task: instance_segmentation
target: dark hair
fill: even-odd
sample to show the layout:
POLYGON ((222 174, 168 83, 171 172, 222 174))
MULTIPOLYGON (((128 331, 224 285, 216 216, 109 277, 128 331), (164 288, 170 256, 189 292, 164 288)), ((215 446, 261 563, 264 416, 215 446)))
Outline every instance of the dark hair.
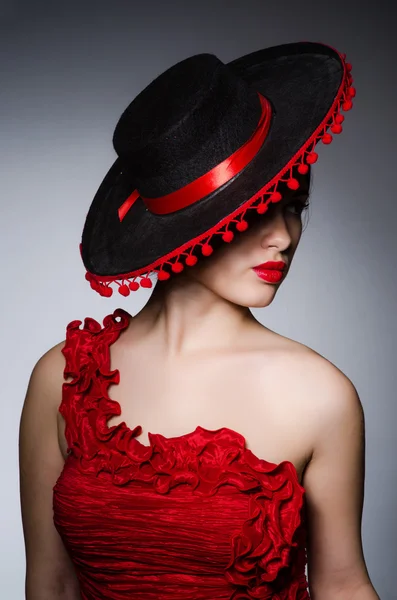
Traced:
POLYGON ((306 203, 305 207, 302 213, 305 217, 307 216, 308 217, 304 222, 302 230, 302 234, 304 232, 308 224, 310 219, 309 210, 311 206, 311 198, 313 183, 313 169, 309 168, 308 179, 309 177, 308 188, 309 192, 306 203))

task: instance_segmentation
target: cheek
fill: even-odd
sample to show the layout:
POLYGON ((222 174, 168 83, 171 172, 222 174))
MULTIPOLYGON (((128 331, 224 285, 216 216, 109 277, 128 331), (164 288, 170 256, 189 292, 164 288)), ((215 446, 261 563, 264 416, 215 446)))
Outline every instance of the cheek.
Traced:
POLYGON ((194 277, 209 288, 218 292, 221 290, 214 290, 215 286, 224 288, 226 281, 230 286, 230 281, 237 278, 241 278, 247 270, 247 251, 246 246, 241 243, 241 240, 234 239, 231 243, 222 242, 222 246, 214 250, 213 254, 209 257, 203 257, 194 272, 194 277))
MULTIPOLYGON (((212 287, 212 283, 222 281, 226 278, 230 280, 231 276, 239 278, 246 276, 250 271, 250 266, 252 262, 258 255, 258 251, 265 236, 264 222, 257 218, 250 223, 248 230, 241 232, 237 232, 231 243, 223 242, 220 236, 213 241, 214 250, 213 254, 208 257, 202 257, 197 266, 194 274, 196 278, 209 287, 212 287)), ((302 231, 302 221, 294 215, 290 216, 287 226, 291 240, 291 246, 288 251, 293 254, 294 251, 299 242, 302 231)))
POLYGON ((294 222, 291 225, 290 231, 291 239, 291 244, 293 248, 296 248, 300 240, 302 234, 303 226, 302 219, 300 218, 295 218, 294 222))

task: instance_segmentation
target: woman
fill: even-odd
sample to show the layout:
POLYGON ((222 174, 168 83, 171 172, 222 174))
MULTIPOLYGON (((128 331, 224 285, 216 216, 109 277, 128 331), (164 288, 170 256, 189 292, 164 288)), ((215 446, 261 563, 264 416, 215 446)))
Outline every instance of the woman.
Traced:
POLYGON ((342 128, 341 109, 350 110, 354 94, 349 66, 338 52, 320 44, 301 43, 260 50, 226 65, 210 53, 194 56, 169 68, 133 100, 118 121, 113 142, 118 156, 92 202, 83 231, 81 253, 92 289, 110 297, 114 285, 122 295, 152 285, 151 274, 159 278, 150 300, 135 317, 120 308, 103 318, 103 326, 91 318, 68 324, 66 340, 43 355, 33 371, 21 419, 20 448, 22 510, 27 554, 26 598, 143 599, 262 599, 372 600, 377 597, 365 566, 360 532, 364 473, 364 426, 362 408, 354 386, 346 376, 316 352, 257 323, 248 307, 268 307, 289 269, 302 233, 302 214, 308 204, 311 165, 316 161, 315 144, 320 140, 327 144, 342 128))

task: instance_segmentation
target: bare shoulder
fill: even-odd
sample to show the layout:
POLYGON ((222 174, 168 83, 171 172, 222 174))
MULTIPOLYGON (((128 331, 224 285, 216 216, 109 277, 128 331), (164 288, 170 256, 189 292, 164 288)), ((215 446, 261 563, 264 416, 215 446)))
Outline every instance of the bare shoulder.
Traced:
POLYGON ((64 377, 65 359, 62 353, 65 343, 65 339, 49 349, 37 360, 31 372, 21 414, 21 423, 20 434, 22 442, 26 436, 29 440, 32 435, 42 435, 42 431, 37 430, 36 415, 40 415, 41 422, 41 426, 53 429, 58 438, 58 431, 60 414, 58 410, 62 399, 62 384, 65 382, 64 377))
POLYGON ((62 384, 65 382, 64 377, 65 359, 62 353, 65 343, 65 339, 49 349, 39 358, 34 366, 30 376, 24 407, 25 412, 31 404, 34 410, 50 416, 51 420, 57 413, 62 397, 62 384))
POLYGON ((355 386, 349 377, 331 361, 307 345, 281 336, 279 342, 279 357, 286 367, 289 373, 295 376, 290 378, 296 386, 301 409, 304 406, 304 413, 311 430, 314 447, 318 443, 329 427, 348 423, 359 424, 363 421, 363 411, 361 402, 355 386))
POLYGON ((282 361, 287 361, 289 367, 294 368, 294 372, 304 374, 304 380, 310 385, 316 385, 339 386, 347 388, 354 386, 348 376, 331 361, 310 347, 298 341, 277 334, 277 339, 274 344, 274 348, 278 357, 282 361))
POLYGON ((65 365, 65 359, 62 353, 62 351, 65 345, 65 340, 61 341, 46 351, 37 361, 33 369, 31 379, 33 379, 33 383, 38 383, 42 386, 58 390, 59 386, 59 383, 63 383, 63 377, 65 365))

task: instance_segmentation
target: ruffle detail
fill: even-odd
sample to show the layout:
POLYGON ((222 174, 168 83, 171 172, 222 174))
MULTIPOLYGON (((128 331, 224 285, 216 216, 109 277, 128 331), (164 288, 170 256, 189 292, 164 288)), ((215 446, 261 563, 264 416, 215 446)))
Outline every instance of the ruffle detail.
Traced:
POLYGON ((59 409, 66 422, 65 432, 70 454, 68 460, 76 460, 80 471, 100 477, 106 472, 115 486, 125 486, 131 482, 150 485, 158 494, 170 494, 177 485, 187 485, 192 494, 208 496, 215 495, 221 486, 232 486, 249 497, 247 518, 239 531, 231 536, 230 559, 225 571, 225 578, 234 591, 230 599, 309 600, 305 571, 306 560, 305 491, 300 484, 295 466, 289 461, 274 464, 258 458, 246 446, 246 440, 241 434, 226 427, 215 430, 208 430, 200 426, 190 433, 172 438, 149 432, 149 445, 142 444, 137 438, 142 428, 138 425, 132 430, 124 422, 109 428, 107 422, 112 416, 121 414, 120 405, 109 398, 107 390, 110 384, 119 382, 119 370, 109 370, 109 347, 129 324, 130 315, 121 309, 116 309, 113 314, 105 317, 103 329, 94 319, 86 318, 80 330, 81 321, 72 321, 67 328, 67 340, 63 352, 66 359, 65 376, 73 377, 72 382, 64 383, 62 404, 59 409))

